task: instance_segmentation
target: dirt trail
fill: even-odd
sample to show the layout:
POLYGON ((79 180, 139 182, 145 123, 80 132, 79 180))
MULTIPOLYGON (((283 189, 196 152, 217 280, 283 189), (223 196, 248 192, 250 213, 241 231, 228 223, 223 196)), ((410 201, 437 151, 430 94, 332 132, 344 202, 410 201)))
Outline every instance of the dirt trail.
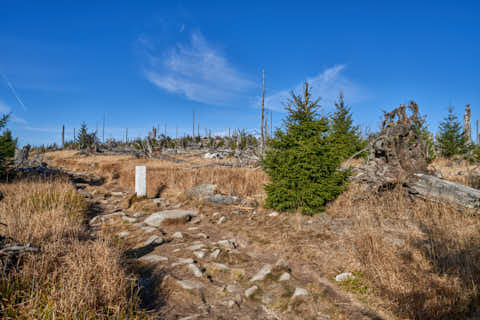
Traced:
POLYGON ((93 234, 106 231, 116 234, 126 249, 125 254, 126 260, 138 273, 144 305, 159 319, 380 319, 389 319, 374 313, 360 303, 352 296, 341 290, 318 269, 314 260, 299 259, 297 253, 302 250, 301 243, 311 236, 319 236, 314 226, 320 227, 321 216, 315 222, 296 221, 306 226, 296 240, 292 238, 293 230, 292 217, 270 215, 251 209, 232 206, 214 206, 196 203, 173 203, 166 199, 144 199, 145 203, 159 207, 156 211, 181 210, 188 213, 186 218, 167 220, 157 225, 144 221, 153 215, 134 208, 141 206, 128 204, 129 191, 110 184, 105 186, 103 178, 88 173, 74 172, 64 168, 79 191, 90 203, 90 227, 93 234))

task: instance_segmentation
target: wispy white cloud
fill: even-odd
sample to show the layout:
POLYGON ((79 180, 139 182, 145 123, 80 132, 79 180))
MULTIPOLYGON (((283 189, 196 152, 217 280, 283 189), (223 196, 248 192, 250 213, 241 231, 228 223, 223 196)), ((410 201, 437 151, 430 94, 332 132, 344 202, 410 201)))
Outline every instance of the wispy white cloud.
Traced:
POLYGON ((0 101, 0 114, 2 114, 11 113, 10 120, 15 123, 23 124, 27 124, 27 122, 25 119, 18 117, 14 114, 11 112, 12 108, 6 104, 4 102, 0 101))
POLYGON ((182 95, 190 100, 215 105, 230 105, 247 90, 254 87, 254 83, 234 68, 224 55, 218 50, 212 47, 200 33, 193 33, 188 44, 180 43, 160 55, 149 52, 149 64, 144 70, 147 79, 160 88, 169 92, 182 95))
MULTIPOLYGON (((325 107, 329 107, 333 106, 341 89, 349 103, 355 102, 363 99, 364 95, 363 89, 358 85, 354 83, 342 74, 345 68, 345 65, 337 65, 327 69, 315 76, 307 79, 312 89, 312 95, 314 98, 321 97, 320 104, 325 107)), ((290 93, 291 89, 287 89, 272 94, 265 97, 265 108, 278 111, 285 111, 285 104, 290 97, 290 93)), ((303 88, 304 82, 297 84, 293 89, 297 95, 299 94, 303 88)), ((257 101, 254 105, 259 106, 261 102, 257 101)))

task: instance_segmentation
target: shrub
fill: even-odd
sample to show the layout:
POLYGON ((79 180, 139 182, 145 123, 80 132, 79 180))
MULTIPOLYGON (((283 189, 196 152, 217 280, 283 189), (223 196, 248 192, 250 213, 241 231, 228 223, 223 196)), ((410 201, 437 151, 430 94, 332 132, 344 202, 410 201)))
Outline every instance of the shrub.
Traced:
POLYGON ((270 179, 270 183, 265 186, 267 195, 266 206, 278 210, 300 209, 305 214, 311 214, 323 209, 326 203, 334 199, 343 191, 348 172, 338 170, 343 156, 337 152, 337 148, 332 137, 329 133, 329 123, 326 117, 320 116, 317 112, 320 107, 318 103, 319 99, 312 100, 309 84, 305 83, 303 95, 296 95, 292 90, 291 97, 286 108, 288 115, 284 123, 285 130, 277 129, 275 136, 269 142, 269 147, 263 161, 263 166, 270 179))

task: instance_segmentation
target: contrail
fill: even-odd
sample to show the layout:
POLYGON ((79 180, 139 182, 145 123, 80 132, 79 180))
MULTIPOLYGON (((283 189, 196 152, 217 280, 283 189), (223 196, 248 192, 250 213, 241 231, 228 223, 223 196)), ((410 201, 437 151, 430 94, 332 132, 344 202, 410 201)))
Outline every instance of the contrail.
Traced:
POLYGON ((25 105, 17 93, 15 89, 9 80, 3 72, 0 72, 2 76, 5 80, 7 84, 11 90, 12 93, 15 97, 18 102, 22 107, 24 110, 25 112, 27 109, 25 105))

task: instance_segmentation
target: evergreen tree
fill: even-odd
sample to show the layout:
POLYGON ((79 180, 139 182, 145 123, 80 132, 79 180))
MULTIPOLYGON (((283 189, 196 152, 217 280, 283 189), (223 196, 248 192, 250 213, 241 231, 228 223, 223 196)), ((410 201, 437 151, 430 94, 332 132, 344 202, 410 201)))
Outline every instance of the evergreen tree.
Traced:
MULTIPOLYGON (((10 130, 5 130, 0 137, 0 171, 4 171, 7 163, 7 159, 14 156, 17 143, 17 139, 13 138, 10 130)), ((4 114, 0 119, 0 129, 4 128, 8 121, 10 114, 4 114)))
POLYGON ((88 133, 87 125, 84 123, 82 123, 78 136, 78 144, 79 148, 83 150, 89 148, 91 149, 97 142, 96 132, 88 133))
POLYGON ((264 168, 270 179, 270 183, 265 186, 267 194, 266 207, 281 210, 299 209, 305 214, 311 214, 323 209, 326 203, 334 199, 343 191, 348 173, 338 170, 342 159, 329 133, 329 123, 327 118, 318 114, 319 104, 319 99, 312 100, 309 84, 305 83, 303 95, 297 95, 292 91, 286 109, 288 113, 287 117, 284 121, 284 130, 278 129, 275 133, 275 137, 269 140, 269 148, 266 153, 263 163, 264 168))
POLYGON ((345 105, 344 100, 343 93, 340 91, 339 100, 335 104, 336 109, 330 120, 330 131, 334 142, 337 146, 337 150, 345 160, 366 147, 366 141, 362 140, 359 127, 353 125, 352 115, 350 108, 345 105))
POLYGON ((455 155, 464 154, 468 151, 467 141, 462 130, 461 124, 457 117, 453 111, 453 107, 450 106, 448 110, 448 114, 440 124, 438 141, 437 141, 441 154, 446 157, 451 157, 455 155))

